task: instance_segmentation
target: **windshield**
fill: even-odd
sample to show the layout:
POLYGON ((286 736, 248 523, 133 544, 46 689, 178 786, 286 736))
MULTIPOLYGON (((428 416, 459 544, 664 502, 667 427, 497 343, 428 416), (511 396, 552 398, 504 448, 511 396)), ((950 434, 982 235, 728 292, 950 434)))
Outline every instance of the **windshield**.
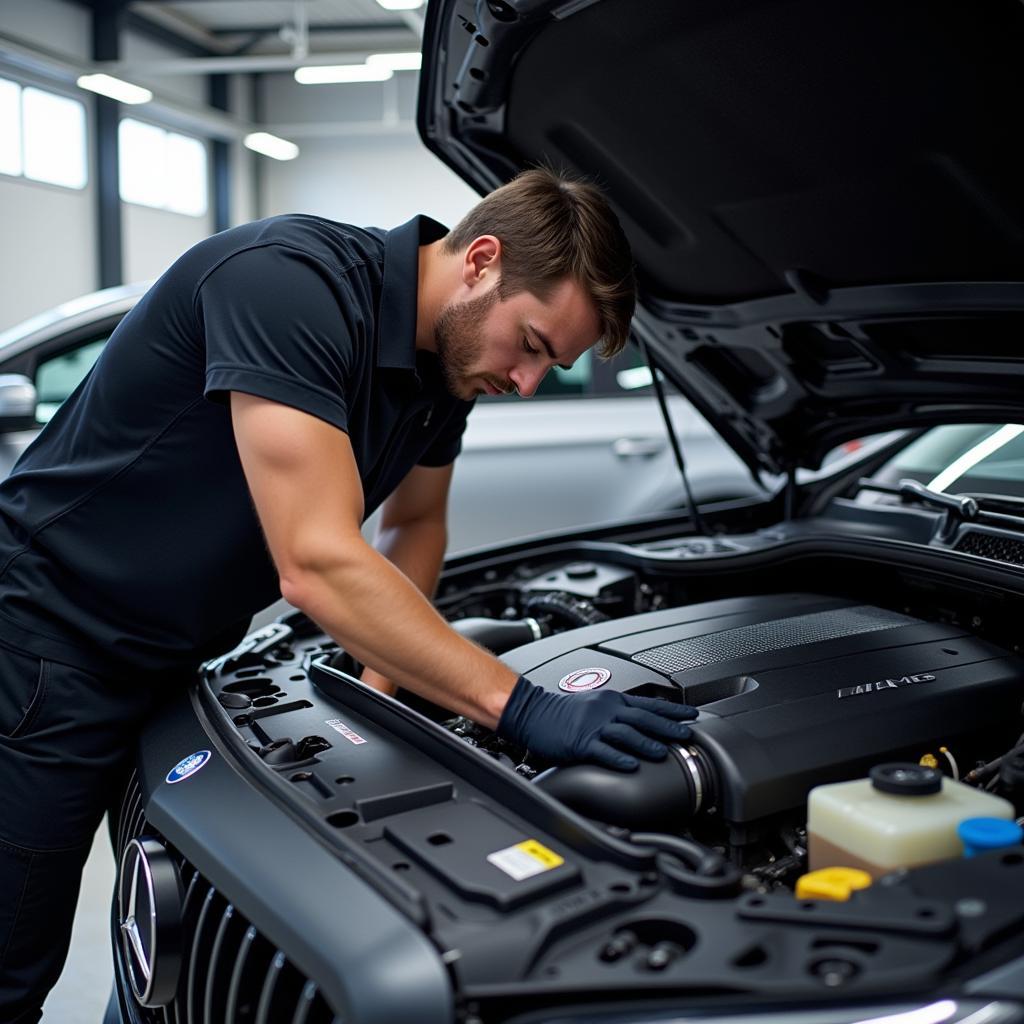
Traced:
POLYGON ((979 494, 1024 497, 1024 424, 956 424, 932 428, 912 442, 875 473, 873 479, 879 482, 894 485, 903 479, 913 479, 931 490, 952 494, 979 494))

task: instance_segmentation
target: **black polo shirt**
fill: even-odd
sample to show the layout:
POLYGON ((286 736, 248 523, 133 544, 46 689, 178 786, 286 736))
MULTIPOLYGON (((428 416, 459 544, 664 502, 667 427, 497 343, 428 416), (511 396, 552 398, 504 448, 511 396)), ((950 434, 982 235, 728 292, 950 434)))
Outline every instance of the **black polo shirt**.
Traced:
POLYGON ((364 489, 368 516, 415 465, 442 466, 456 458, 470 405, 448 394, 435 356, 414 349, 419 245, 440 239, 446 229, 422 216, 388 233, 295 214, 256 222, 213 235, 188 251, 157 281, 113 333, 93 370, 47 425, 0 487, 0 640, 47 658, 102 672, 184 670, 236 643, 252 615, 279 597, 279 584, 244 478, 233 436, 227 395, 232 389, 278 401, 323 419, 349 434, 364 489))

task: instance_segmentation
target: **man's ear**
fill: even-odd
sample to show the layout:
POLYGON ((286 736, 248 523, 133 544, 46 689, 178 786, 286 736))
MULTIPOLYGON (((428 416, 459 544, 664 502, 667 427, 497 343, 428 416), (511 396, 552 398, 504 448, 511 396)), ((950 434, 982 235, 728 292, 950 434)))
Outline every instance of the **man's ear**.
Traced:
POLYGON ((476 238, 471 242, 464 253, 462 269, 462 277, 465 284, 470 287, 500 277, 501 259, 501 241, 493 235, 484 235, 476 238))

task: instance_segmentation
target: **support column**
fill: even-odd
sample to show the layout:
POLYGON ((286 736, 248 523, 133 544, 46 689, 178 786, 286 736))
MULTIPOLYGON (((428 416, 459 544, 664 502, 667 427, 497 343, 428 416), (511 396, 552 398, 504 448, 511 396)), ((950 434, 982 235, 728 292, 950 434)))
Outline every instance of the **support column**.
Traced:
MULTIPOLYGON (((106 97, 96 96, 95 162, 97 179, 97 205, 99 287, 104 288, 124 284, 121 204, 119 192, 119 156, 118 129, 120 118, 120 103, 106 97)), ((92 58, 97 61, 120 60, 120 36, 125 0, 94 0, 92 24, 92 58)))
MULTIPOLYGON (((214 227, 215 232, 226 230, 231 224, 230 197, 231 148, 229 143, 215 139, 212 143, 212 203, 214 227)), ((208 77, 208 99, 211 107, 226 112, 230 111, 229 88, 229 77, 224 74, 215 74, 208 77)))

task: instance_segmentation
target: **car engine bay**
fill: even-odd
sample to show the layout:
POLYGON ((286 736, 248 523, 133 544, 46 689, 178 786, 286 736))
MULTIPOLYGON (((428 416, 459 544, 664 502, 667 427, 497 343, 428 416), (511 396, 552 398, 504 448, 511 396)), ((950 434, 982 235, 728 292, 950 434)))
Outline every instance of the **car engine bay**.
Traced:
POLYGON ((357 682, 360 666, 298 611, 249 636, 237 649, 206 665, 200 696, 210 722, 250 776, 271 791, 349 867, 422 927, 442 954, 472 1020, 506 1020, 529 1007, 529 993, 623 992, 638 984, 696 992, 757 991, 802 999, 829 987, 876 993, 977 972, 998 947, 1019 942, 1024 916, 1024 856, 1006 848, 969 856, 936 848, 893 870, 869 853, 860 857, 809 825, 809 800, 884 768, 914 786, 917 773, 1011 824, 1024 813, 1024 663, 1017 645, 1020 599, 998 565, 965 572, 963 556, 914 543, 889 546, 818 521, 790 531, 773 527, 711 538, 652 536, 564 541, 505 554, 454 560, 434 601, 453 626, 538 684, 567 696, 602 686, 697 706, 691 740, 629 774, 589 765, 552 767, 482 727, 401 690, 396 701, 357 682), (868 880, 827 899, 800 887, 819 867, 866 868, 868 880))
MULTIPOLYGON (((1008 764, 1020 756, 1023 659, 951 622, 933 621, 849 599, 804 593, 761 594, 673 605, 671 596, 637 574, 608 563, 578 561, 552 566, 536 577, 515 584, 516 596, 501 593, 502 618, 459 617, 454 628, 494 649, 513 669, 552 691, 568 694, 602 686, 697 706, 694 741, 675 749, 665 763, 644 762, 636 773, 619 773, 595 766, 543 769, 467 719, 447 723, 456 734, 500 757, 570 807, 603 824, 644 832, 661 831, 698 837, 769 888, 791 881, 806 865, 806 799, 813 786, 865 776, 875 764, 910 761, 938 769, 951 779, 977 781, 979 770, 997 758, 1004 771, 982 771, 982 780, 1024 809, 1016 772, 1008 764), (507 646, 531 632, 530 642, 507 646)), ((479 593, 454 605, 483 613, 496 603, 479 593)))

